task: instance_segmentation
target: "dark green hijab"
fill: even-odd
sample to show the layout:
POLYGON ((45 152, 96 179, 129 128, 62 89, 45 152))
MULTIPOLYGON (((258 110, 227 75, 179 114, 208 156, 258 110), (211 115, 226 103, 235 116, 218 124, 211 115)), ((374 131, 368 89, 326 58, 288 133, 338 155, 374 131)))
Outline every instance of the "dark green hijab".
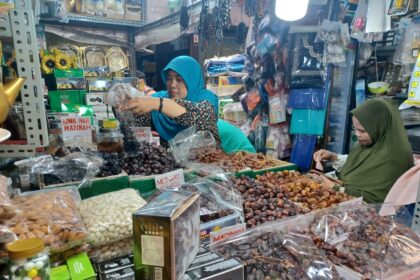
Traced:
POLYGON ((396 180, 406 171, 413 166, 413 157, 411 147, 397 107, 391 101, 377 98, 367 101, 352 111, 353 116, 358 119, 361 124, 372 139, 372 143, 369 147, 358 144, 350 153, 347 160, 340 173, 340 178, 343 182, 347 193, 354 196, 363 196, 364 200, 369 203, 374 203, 383 202, 390 189, 396 180))

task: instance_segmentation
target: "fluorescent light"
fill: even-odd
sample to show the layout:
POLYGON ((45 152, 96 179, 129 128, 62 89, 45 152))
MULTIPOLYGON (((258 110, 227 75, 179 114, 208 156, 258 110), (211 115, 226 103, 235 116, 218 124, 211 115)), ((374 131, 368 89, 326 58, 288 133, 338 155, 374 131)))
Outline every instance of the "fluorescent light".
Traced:
POLYGON ((275 13, 277 17, 283 20, 288 21, 295 21, 300 19, 304 17, 306 14, 309 2, 309 0, 276 0, 275 13))

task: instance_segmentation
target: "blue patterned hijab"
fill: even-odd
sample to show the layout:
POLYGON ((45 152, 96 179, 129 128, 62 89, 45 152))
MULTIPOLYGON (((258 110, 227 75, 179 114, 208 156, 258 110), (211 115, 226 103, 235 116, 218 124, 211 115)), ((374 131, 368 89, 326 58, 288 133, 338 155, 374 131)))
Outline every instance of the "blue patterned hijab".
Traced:
MULTIPOLYGON (((210 91, 205 89, 203 76, 200 64, 193 58, 189 56, 178 56, 169 62, 169 63, 161 72, 162 79, 166 82, 167 72, 171 70, 177 73, 183 78, 187 88, 187 95, 184 99, 194 103, 198 103, 204 101, 209 101, 212 105, 217 117, 218 109, 218 97, 210 91)), ((154 126, 161 138, 167 141, 171 140, 178 133, 186 128, 178 124, 170 118, 163 114, 153 110, 151 114, 154 126)), ((171 98, 168 91, 161 91, 151 95, 154 97, 171 98)))

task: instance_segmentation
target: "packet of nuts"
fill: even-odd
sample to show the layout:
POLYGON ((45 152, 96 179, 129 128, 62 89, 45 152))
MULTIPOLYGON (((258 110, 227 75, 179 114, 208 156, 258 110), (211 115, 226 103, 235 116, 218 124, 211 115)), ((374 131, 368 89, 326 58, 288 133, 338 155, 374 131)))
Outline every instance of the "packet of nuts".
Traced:
POLYGON ((13 204, 18 210, 17 215, 7 221, 6 224, 9 230, 14 236, 15 239, 19 239, 38 238, 42 239, 52 252, 59 252, 67 250, 83 243, 87 235, 86 229, 81 219, 77 210, 77 203, 81 200, 76 186, 44 190, 24 193, 12 199, 13 204))
POLYGON ((89 198, 81 201, 78 208, 83 221, 88 229, 88 233, 89 241, 95 248, 113 243, 124 239, 131 238, 133 234, 132 229, 132 213, 147 204, 135 189, 124 189, 123 190, 107 193, 89 198))
POLYGON ((184 191, 165 191, 145 206, 137 211, 133 215, 134 243, 134 262, 136 270, 136 279, 152 280, 159 279, 181 279, 183 275, 192 262, 199 250, 200 242, 200 222, 199 211, 200 207, 198 194, 184 191), (161 275, 161 278, 155 278, 154 275, 161 275))

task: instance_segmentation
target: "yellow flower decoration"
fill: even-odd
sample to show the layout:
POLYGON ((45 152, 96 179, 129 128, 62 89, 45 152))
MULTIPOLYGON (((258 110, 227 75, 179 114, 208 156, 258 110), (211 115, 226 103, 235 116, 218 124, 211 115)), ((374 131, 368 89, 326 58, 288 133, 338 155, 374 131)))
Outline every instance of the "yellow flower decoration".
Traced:
POLYGON ((42 71, 46 74, 50 74, 52 73, 54 69, 56 64, 55 59, 53 55, 44 55, 42 58, 42 71))
POLYGON ((71 62, 70 58, 65 54, 61 53, 57 54, 56 53, 55 62, 55 67, 59 69, 65 70, 70 68, 72 63, 71 62))

